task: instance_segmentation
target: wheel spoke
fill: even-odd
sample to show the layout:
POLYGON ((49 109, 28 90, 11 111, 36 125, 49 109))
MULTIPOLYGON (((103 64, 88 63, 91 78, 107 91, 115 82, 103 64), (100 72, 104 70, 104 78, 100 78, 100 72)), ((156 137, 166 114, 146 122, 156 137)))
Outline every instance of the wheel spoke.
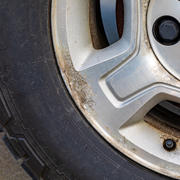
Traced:
POLYGON ((122 126, 125 123, 131 120, 131 124, 132 122, 142 120, 147 113, 158 103, 169 98, 177 97, 179 92, 179 88, 174 88, 172 82, 170 81, 170 77, 164 69, 158 77, 157 74, 159 64, 156 59, 149 56, 142 56, 141 52, 139 55, 134 58, 127 60, 125 63, 118 66, 101 77, 99 81, 100 86, 106 96, 113 105, 118 108, 121 115, 121 121, 117 123, 119 123, 118 127, 122 126), (153 69, 157 69, 157 71, 153 69))
POLYGON ((119 56, 128 56, 134 51, 138 36, 137 37, 137 33, 139 29, 140 7, 140 0, 129 0, 124 2, 125 16, 124 33, 122 37, 119 41, 104 49, 99 50, 95 50, 93 47, 88 23, 89 21, 88 5, 87 0, 82 2, 83 1, 77 1, 69 0, 67 3, 68 11, 66 15, 67 24, 66 22, 67 30, 67 35, 70 53, 71 53, 72 61, 74 66, 77 71, 81 71, 101 63, 119 56), (71 4, 75 4, 72 8, 71 4), (78 8, 83 7, 85 8, 78 8), (83 23, 86 22, 86 24, 83 23))

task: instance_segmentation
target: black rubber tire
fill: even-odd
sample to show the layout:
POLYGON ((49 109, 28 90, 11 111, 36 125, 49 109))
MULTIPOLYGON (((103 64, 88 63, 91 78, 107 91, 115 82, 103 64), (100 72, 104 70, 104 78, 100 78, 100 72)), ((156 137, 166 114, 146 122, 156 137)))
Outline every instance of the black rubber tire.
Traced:
POLYGON ((51 21, 50 17, 51 11, 51 0, 0 0, 0 120, 1 128, 6 134, 3 139, 9 149, 16 159, 21 158, 23 159, 22 167, 30 174, 33 179, 50 180, 131 180, 138 179, 155 180, 170 179, 166 177, 153 172, 135 163, 116 150, 101 137, 88 123, 77 108, 68 93, 61 78, 53 51, 51 32, 51 21))

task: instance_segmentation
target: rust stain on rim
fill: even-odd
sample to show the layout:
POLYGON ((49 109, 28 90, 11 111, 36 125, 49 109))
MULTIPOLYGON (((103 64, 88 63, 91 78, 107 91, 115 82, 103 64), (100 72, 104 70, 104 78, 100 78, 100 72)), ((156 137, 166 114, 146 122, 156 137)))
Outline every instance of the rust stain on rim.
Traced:
MULTIPOLYGON (((94 94, 91 87, 86 80, 86 79, 85 75, 84 77, 78 72, 74 69, 71 58, 69 54, 69 50, 67 47, 63 46, 57 42, 59 38, 53 38, 55 51, 56 51, 56 54, 61 73, 69 92, 73 98, 75 103, 80 109, 83 113, 86 118, 91 120, 94 118, 91 118, 97 115, 97 114, 93 107, 95 104, 92 97, 94 94)), ((55 35, 57 35, 56 28, 57 19, 55 18, 56 16, 57 1, 53 1, 52 10, 52 16, 53 20, 52 23, 53 28, 52 28, 54 36, 55 35)))

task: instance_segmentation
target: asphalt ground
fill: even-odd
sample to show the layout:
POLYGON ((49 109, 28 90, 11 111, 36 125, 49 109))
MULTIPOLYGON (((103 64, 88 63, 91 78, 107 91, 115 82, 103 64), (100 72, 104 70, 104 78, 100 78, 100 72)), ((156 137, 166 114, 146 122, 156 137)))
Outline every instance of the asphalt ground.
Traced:
POLYGON ((0 180, 31 180, 31 179, 22 168, 21 166, 22 160, 15 160, 14 158, 6 147, 1 139, 2 138, 4 134, 2 132, 0 135, 0 180))

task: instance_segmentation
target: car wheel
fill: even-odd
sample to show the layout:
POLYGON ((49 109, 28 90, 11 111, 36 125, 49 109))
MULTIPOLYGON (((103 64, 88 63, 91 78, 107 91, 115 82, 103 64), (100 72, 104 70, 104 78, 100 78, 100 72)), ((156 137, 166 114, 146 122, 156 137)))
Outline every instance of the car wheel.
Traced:
POLYGON ((115 180, 144 179, 148 180, 175 179, 180 179, 180 163, 179 159, 180 147, 179 138, 180 94, 179 69, 180 65, 179 61, 180 17, 178 13, 180 2, 176 0, 169 1, 165 0, 114 0, 110 3, 106 0, 28 0, 0 0, 0 7, 0 119, 1 129, 5 134, 3 140, 16 159, 23 158, 22 166, 33 179, 52 180, 64 180, 68 179, 87 180, 115 180))

